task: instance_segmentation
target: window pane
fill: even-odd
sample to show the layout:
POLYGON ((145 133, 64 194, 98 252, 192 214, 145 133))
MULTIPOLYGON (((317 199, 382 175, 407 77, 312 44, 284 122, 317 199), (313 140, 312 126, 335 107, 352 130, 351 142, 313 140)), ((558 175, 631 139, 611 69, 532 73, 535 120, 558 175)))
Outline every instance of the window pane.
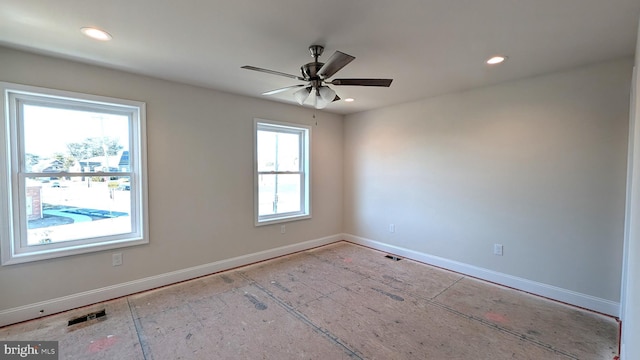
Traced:
POLYGON ((46 177, 28 178, 25 182, 25 189, 26 197, 25 208, 27 221, 27 245, 31 246, 36 245, 128 233, 132 231, 130 212, 131 214, 130 180, 128 176, 118 177, 72 177, 46 177))
POLYGON ((276 141, 277 133, 272 132, 268 131, 257 131, 257 152, 258 172, 268 172, 276 170, 275 164, 276 160, 276 141))
POLYGON ((272 174, 262 174, 258 176, 258 216, 270 215, 275 213, 275 193, 276 175, 272 174))
POLYGON ((22 107, 23 111, 25 164, 25 172, 87 172, 94 171, 129 172, 129 116, 105 113, 32 105, 27 104, 22 107))
POLYGON ((300 134, 296 133, 281 133, 270 131, 258 131, 257 144, 258 153, 257 157, 258 161, 258 172, 281 171, 300 171, 300 166, 299 158, 300 156, 300 134))
POLYGON ((297 212, 301 210, 300 206, 301 204, 301 174, 287 174, 285 175, 277 175, 277 213, 282 213, 297 212))
POLYGON ((299 171, 300 167, 299 160, 299 142, 300 134, 283 133, 277 134, 277 162, 276 160, 277 167, 277 171, 299 171))
POLYGON ((259 190, 258 194, 259 202, 259 216, 297 212, 301 210, 301 174, 261 174, 259 177, 259 190))

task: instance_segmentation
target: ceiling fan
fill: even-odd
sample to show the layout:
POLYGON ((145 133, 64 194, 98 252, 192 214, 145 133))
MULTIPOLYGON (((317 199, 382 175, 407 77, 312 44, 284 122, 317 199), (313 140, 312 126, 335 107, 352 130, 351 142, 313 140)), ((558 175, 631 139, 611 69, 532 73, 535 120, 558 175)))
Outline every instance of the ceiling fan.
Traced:
POLYGON ((352 78, 336 79, 329 81, 328 79, 345 66, 355 59, 353 56, 337 51, 332 55, 326 63, 319 62, 318 57, 324 52, 324 47, 319 45, 313 45, 308 48, 314 61, 301 66, 300 70, 302 76, 293 75, 272 70, 246 65, 241 67, 244 69, 252 70, 290 78, 308 83, 289 86, 265 92, 261 95, 272 95, 292 89, 299 88, 293 95, 297 102, 302 106, 309 98, 314 108, 321 109, 334 101, 340 100, 335 91, 325 84, 340 86, 348 85, 351 86, 364 86, 389 87, 393 79, 372 79, 352 78))

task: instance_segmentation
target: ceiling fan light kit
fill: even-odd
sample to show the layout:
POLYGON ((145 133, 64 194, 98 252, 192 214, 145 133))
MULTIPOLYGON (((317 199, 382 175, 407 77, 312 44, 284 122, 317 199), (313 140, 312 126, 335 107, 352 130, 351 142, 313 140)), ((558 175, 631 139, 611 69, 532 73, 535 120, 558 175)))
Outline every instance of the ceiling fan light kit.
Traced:
POLYGON ((340 99, 336 92, 325 84, 329 84, 337 86, 364 86, 389 87, 394 79, 362 79, 356 78, 327 80, 332 76, 356 58, 352 56, 336 50, 326 63, 319 62, 318 57, 324 52, 324 47, 320 45, 313 45, 308 48, 314 61, 301 66, 300 70, 302 76, 298 76, 277 71, 246 65, 241 67, 244 69, 267 73, 307 82, 307 85, 299 84, 264 92, 263 95, 271 95, 297 88, 304 87, 296 91, 293 94, 295 100, 302 106, 310 97, 312 100, 312 105, 317 109, 325 108, 329 104, 340 99))
POLYGON ((310 93, 314 92, 312 99, 312 104, 315 108, 320 109, 324 108, 330 103, 339 99, 339 97, 336 99, 337 96, 335 91, 327 86, 321 86, 315 89, 311 86, 309 86, 294 92, 294 97, 299 104, 302 105, 310 98, 310 93))
POLYGON ((312 88, 310 86, 299 90, 294 93, 294 97, 299 104, 303 105, 309 96, 312 88))

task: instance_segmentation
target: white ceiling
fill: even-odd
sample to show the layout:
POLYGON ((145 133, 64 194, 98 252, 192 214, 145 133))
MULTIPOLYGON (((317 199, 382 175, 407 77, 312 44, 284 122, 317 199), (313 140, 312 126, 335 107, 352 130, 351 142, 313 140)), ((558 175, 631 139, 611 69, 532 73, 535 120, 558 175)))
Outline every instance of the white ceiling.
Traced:
POLYGON ((299 83, 292 79, 241 69, 241 65, 251 65, 297 75, 302 64, 312 61, 307 46, 314 44, 325 45, 324 62, 336 50, 355 56, 354 60, 332 78, 366 77, 395 79, 390 88, 332 86, 342 98, 352 97, 357 100, 351 104, 340 101, 331 104, 324 110, 345 114, 536 75, 626 56, 633 55, 640 13, 640 0, 293 0, 182 0, 1 0, 0 5, 0 44, 17 48, 244 95, 294 103, 291 91, 268 97, 259 94, 266 91, 299 83), (99 42, 83 36, 78 30, 84 26, 95 26, 107 30, 114 38, 109 42, 99 42), (493 67, 483 64, 493 54, 506 54, 509 58, 505 64, 493 67))

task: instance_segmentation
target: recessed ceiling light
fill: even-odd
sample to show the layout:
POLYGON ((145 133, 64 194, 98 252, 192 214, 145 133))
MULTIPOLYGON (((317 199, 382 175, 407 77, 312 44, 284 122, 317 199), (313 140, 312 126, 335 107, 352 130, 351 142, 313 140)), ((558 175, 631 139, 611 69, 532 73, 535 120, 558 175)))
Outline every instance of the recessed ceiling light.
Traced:
POLYGON ((102 41, 107 41, 112 39, 111 35, 105 31, 96 28, 90 27, 84 27, 79 30, 83 33, 83 34, 94 39, 102 41))
POLYGON ((490 58, 486 61, 487 64, 492 65, 499 64, 503 62, 508 58, 505 56, 497 55, 499 56, 494 56, 490 58))
POLYGON ((353 98, 345 98, 344 101, 347 102, 352 102, 356 100, 353 98))

